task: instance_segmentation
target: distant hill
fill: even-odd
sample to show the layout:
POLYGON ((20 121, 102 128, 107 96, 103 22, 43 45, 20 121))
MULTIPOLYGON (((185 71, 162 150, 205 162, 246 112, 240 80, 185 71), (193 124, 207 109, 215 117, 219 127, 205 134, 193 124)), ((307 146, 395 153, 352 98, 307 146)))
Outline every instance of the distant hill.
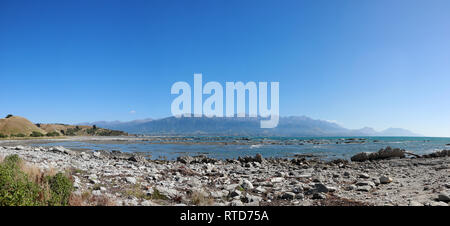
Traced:
POLYGON ((81 125, 49 124, 44 124, 40 123, 34 124, 25 118, 18 116, 13 116, 10 115, 6 118, 0 119, 0 138, 13 137, 26 137, 33 136, 37 137, 42 136, 116 136, 129 135, 125 132, 92 126, 88 125, 83 126, 81 125))
POLYGON ((116 121, 103 121, 89 122, 79 123, 76 125, 87 125, 92 126, 96 125, 98 127, 124 131, 133 131, 135 126, 152 121, 154 120, 150 118, 146 118, 148 119, 143 119, 126 122, 116 121))
POLYGON ((180 118, 170 117, 154 120, 149 119, 145 120, 139 120, 128 122, 100 122, 90 123, 90 125, 95 124, 102 127, 112 129, 117 129, 136 134, 161 135, 218 135, 241 136, 420 136, 405 129, 389 129, 384 131, 378 132, 371 128, 367 127, 357 130, 353 130, 345 128, 335 123, 323 120, 318 120, 303 116, 292 116, 288 117, 280 117, 279 126, 272 129, 260 129, 260 118, 218 118, 196 117, 182 117, 180 118))
POLYGON ((418 134, 417 134, 405 129, 399 128, 388 128, 388 129, 381 131, 380 134, 382 136, 400 136, 397 134, 401 134, 401 136, 422 136, 418 134))

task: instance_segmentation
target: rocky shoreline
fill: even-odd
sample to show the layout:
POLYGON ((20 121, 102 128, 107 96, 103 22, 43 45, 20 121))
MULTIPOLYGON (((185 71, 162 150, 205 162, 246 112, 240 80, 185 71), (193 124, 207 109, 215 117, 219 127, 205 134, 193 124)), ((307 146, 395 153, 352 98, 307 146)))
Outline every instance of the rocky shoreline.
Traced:
POLYGON ((336 160, 329 162, 299 158, 290 159, 274 158, 266 159, 260 155, 229 160, 217 160, 206 156, 188 157, 179 157, 176 161, 148 160, 142 155, 118 152, 96 151, 79 151, 69 150, 63 147, 35 147, 18 145, 16 146, 0 147, 0 156, 16 154, 29 163, 35 165, 43 171, 52 170, 70 172, 78 196, 88 196, 97 202, 81 203, 83 205, 129 205, 133 206, 172 205, 266 206, 271 205, 317 206, 324 205, 362 205, 439 206, 448 206, 450 199, 450 158, 447 153, 424 156, 420 158, 396 158, 356 162, 343 160, 336 160))

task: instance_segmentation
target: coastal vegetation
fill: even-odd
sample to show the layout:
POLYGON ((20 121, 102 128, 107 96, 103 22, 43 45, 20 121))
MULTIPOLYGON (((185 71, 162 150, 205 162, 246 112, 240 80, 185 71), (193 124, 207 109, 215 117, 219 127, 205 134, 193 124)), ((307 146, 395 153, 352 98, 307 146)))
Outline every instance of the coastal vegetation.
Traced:
POLYGON ((68 176, 60 172, 53 175, 51 171, 50 172, 42 173, 40 169, 32 165, 27 164, 17 155, 8 155, 0 164, 0 206, 64 206, 69 204, 69 199, 73 190, 74 190, 72 181, 70 180, 68 176))

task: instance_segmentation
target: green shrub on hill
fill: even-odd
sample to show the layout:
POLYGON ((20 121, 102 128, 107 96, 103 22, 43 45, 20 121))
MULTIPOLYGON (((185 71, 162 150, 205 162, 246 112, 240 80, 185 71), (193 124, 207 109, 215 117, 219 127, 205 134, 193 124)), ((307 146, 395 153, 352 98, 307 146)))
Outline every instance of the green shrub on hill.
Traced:
POLYGON ((120 136, 125 135, 127 134, 121 131, 115 130, 103 130, 98 132, 97 131, 96 135, 101 136, 120 136))
POLYGON ((65 135, 70 136, 76 136, 76 133, 81 130, 78 126, 74 128, 68 128, 65 133, 65 135))
POLYGON ((45 135, 49 137, 59 136, 60 134, 57 132, 50 132, 45 135))
POLYGON ((7 138, 8 136, 9 135, 1 134, 0 132, 0 138, 7 138))
POLYGON ((17 133, 19 134, 12 134, 11 137, 26 137, 26 135, 21 133, 17 133))
POLYGON ((86 130, 86 133, 90 135, 95 135, 96 134, 96 130, 94 128, 90 128, 86 130))
POLYGON ((33 137, 43 137, 44 135, 45 134, 35 131, 34 130, 30 136, 33 137))

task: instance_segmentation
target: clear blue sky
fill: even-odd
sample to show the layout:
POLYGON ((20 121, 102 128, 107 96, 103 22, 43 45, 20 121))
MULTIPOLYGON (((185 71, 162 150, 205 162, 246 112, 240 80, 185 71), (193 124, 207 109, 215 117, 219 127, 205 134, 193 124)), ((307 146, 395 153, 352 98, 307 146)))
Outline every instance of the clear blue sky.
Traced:
POLYGON ((193 82, 193 73, 202 73, 205 81, 280 81, 280 115, 305 115, 318 119, 333 120, 346 127, 354 129, 369 126, 379 130, 391 127, 402 127, 428 136, 450 136, 450 1, 446 0, 317 0, 271 1, 253 0, 125 1, 42 1, 0 0, 0 115, 11 113, 23 116, 35 122, 52 122, 71 123, 102 120, 130 120, 150 117, 158 118, 170 115, 170 105, 175 96, 170 94, 170 86, 177 81, 193 82))

